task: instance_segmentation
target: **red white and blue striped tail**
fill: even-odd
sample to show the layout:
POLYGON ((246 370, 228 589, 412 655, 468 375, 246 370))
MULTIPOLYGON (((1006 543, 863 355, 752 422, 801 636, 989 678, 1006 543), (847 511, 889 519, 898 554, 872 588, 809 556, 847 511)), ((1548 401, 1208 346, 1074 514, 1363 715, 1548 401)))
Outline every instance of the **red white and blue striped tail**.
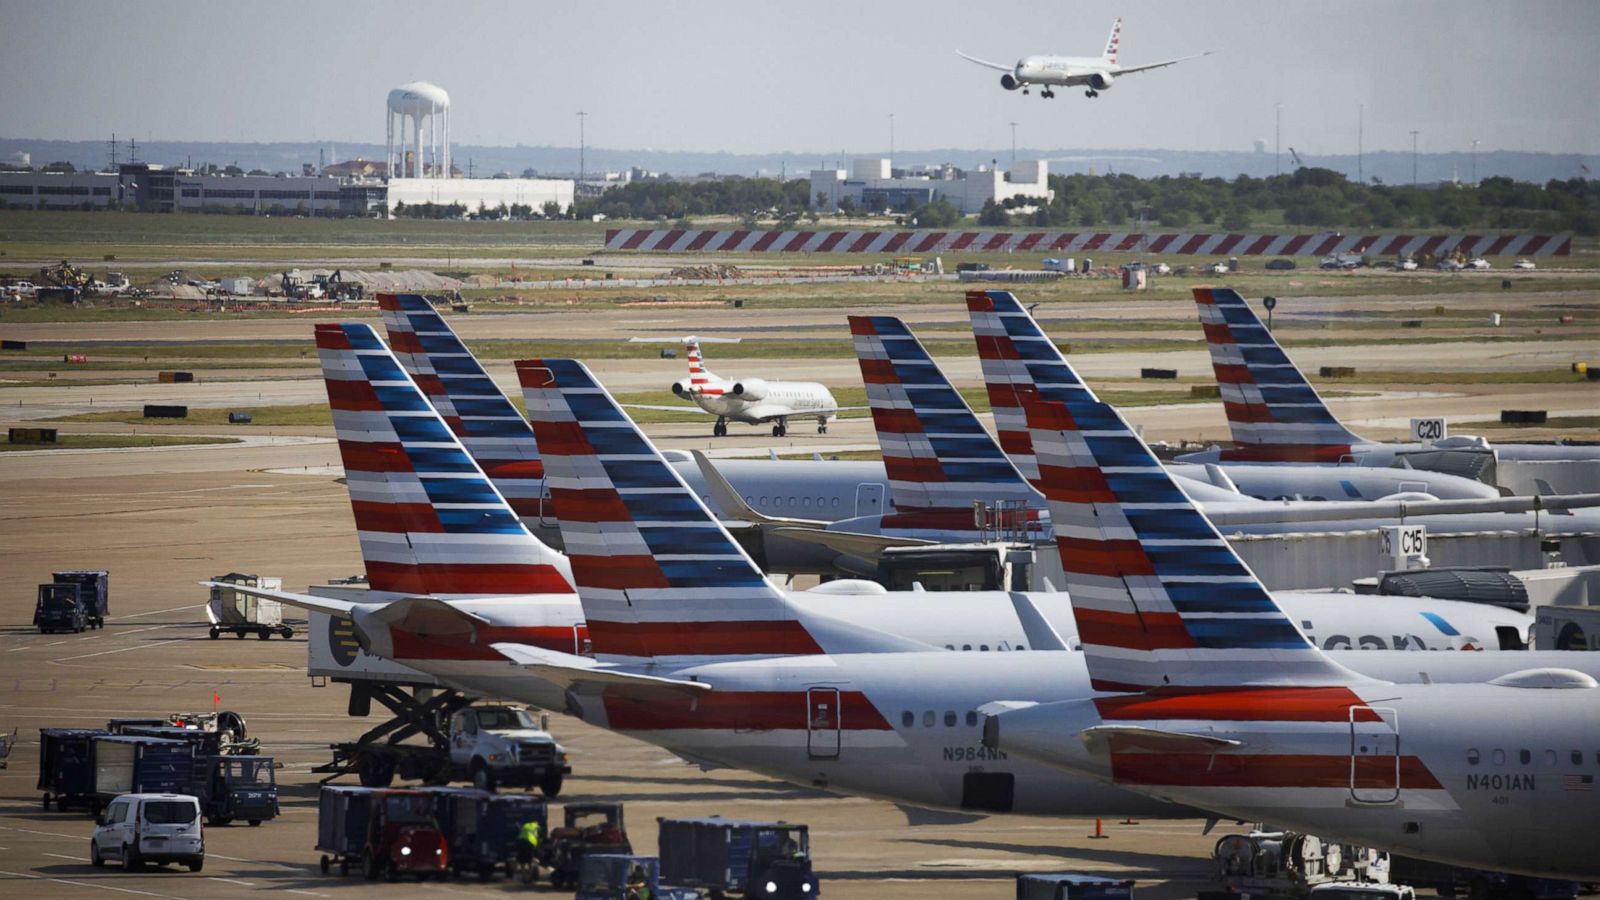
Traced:
POLYGON ((558 519, 597 658, 621 661, 671 660, 682 664, 712 658, 816 654, 824 651, 784 597, 662 457, 585 366, 571 359, 518 360, 516 367, 530 417, 543 454, 551 501, 558 519))
POLYGON ((703 365, 703 355, 700 342, 696 337, 688 337, 684 342, 689 371, 691 391, 699 392, 704 390, 710 383, 719 379, 703 365))
POLYGON ((1276 462, 1336 462, 1350 454, 1352 444, 1366 443, 1364 439, 1345 429, 1236 290, 1196 288, 1194 294, 1235 447, 1222 452, 1225 460, 1276 462))
POLYGON ((511 507, 524 519, 538 519, 543 467, 532 428, 428 300, 420 294, 377 294, 391 347, 399 361, 511 507))
POLYGON ((1298 630, 1265 588, 1116 411, 1086 392, 1064 402, 1025 397, 1024 410, 1072 604, 1093 687, 1101 690, 1138 691, 1160 686, 1311 685, 1352 683, 1362 679, 1330 660, 1298 630))
POLYGON ((1038 469, 1023 410, 1023 397, 1040 397, 1048 400, 1095 399, 1094 394, 1078 377, 1037 322, 1009 291, 971 291, 965 296, 1001 447, 1024 477, 1038 488, 1038 469))
POLYGON ((536 539, 524 526, 369 324, 317 324, 315 334, 369 582, 372 591, 451 598, 573 593, 566 559, 536 539))
POLYGON ((973 530, 973 502, 1019 504, 1024 508, 1043 509, 1042 498, 1017 469, 902 320, 887 316, 850 316, 849 323, 889 481, 894 515, 885 519, 903 520, 902 527, 924 522, 951 530, 973 530))

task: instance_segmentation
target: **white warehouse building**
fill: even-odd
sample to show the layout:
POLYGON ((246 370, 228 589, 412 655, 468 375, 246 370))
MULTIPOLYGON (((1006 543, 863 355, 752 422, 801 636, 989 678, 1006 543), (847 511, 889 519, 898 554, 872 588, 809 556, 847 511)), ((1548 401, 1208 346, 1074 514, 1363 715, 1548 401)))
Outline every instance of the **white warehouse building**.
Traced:
POLYGON ((851 172, 840 169, 813 170, 810 175, 810 202, 818 212, 838 212, 846 200, 855 209, 864 211, 909 210, 937 199, 944 199, 964 215, 975 214, 990 200, 1000 204, 1012 197, 1020 197, 1046 204, 1053 197, 1048 185, 1048 166, 1045 160, 1014 162, 1009 173, 988 165, 965 171, 954 166, 920 167, 908 170, 892 170, 889 159, 853 160, 851 172))
POLYGON ((429 203, 440 205, 463 204, 471 214, 481 207, 492 210, 500 206, 525 205, 539 212, 546 202, 555 202, 564 212, 574 203, 575 183, 573 179, 509 178, 484 179, 392 178, 387 181, 387 210, 391 215, 399 204, 410 206, 429 203))

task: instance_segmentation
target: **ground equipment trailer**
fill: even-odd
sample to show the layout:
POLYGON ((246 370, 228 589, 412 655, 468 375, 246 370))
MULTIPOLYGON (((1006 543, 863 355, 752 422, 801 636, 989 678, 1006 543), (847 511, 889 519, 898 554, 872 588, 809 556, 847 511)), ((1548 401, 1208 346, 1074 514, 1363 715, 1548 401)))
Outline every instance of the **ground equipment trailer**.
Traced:
POLYGON ((748 897, 803 899, 819 896, 819 888, 810 863, 808 826, 778 822, 750 821, 710 817, 678 820, 659 819, 658 851, 662 862, 662 879, 670 884, 703 889, 715 895, 736 894, 748 897))
POLYGON ((450 850, 433 814, 434 800, 427 792, 324 785, 319 800, 318 850, 324 852, 319 863, 324 874, 336 863, 342 875, 358 864, 369 881, 382 876, 394 881, 403 875, 415 875, 419 880, 448 871, 450 850))
POLYGON ((623 804, 616 802, 594 802, 579 804, 566 804, 563 808, 563 826, 552 831, 543 846, 545 860, 551 868, 551 885, 557 888, 576 885, 585 857, 591 854, 632 854, 632 846, 625 829, 623 804))
POLYGON ((106 804, 120 795, 132 793, 188 794, 194 777, 195 759, 193 745, 187 741, 131 735, 104 735, 91 738, 94 784, 91 811, 97 815, 106 804))
POLYGON ((481 880, 488 880, 498 868, 503 868, 508 878, 516 875, 517 843, 524 822, 538 823, 542 845, 549 834, 545 799, 529 794, 498 794, 471 788, 449 787, 425 788, 434 799, 435 818, 449 846, 451 870, 458 876, 466 872, 475 872, 481 880))
POLYGON ((283 622, 282 604, 278 601, 241 592, 223 585, 236 585, 272 590, 282 590, 282 579, 239 573, 231 573, 211 579, 217 583, 210 588, 206 612, 210 621, 209 638, 218 639, 222 633, 231 633, 240 639, 253 632, 260 640, 267 640, 275 634, 287 639, 293 636, 293 629, 283 622))
POLYGON ((94 802, 94 781, 93 738, 109 734, 102 729, 45 728, 40 730, 40 753, 37 789, 41 791, 43 808, 48 811, 54 802, 59 810, 76 804, 92 809, 94 802))
POLYGON ((62 631, 81 632, 87 628, 102 628, 108 612, 108 573, 104 571, 66 571, 53 573, 53 583, 38 585, 33 623, 43 633, 62 631))
POLYGON ((500 787, 538 788, 549 798, 560 793, 565 776, 571 772, 567 753, 525 708, 502 705, 466 706, 441 704, 439 711, 450 708, 447 730, 439 732, 435 721, 417 729, 430 738, 430 745, 366 740, 334 745, 336 763, 350 760, 364 787, 387 787, 396 776, 436 784, 469 780, 480 790, 490 791, 500 787))
POLYGON ((74 570, 56 572, 51 576, 56 584, 76 584, 80 586, 80 598, 87 610, 87 614, 94 628, 102 628, 109 613, 109 573, 104 570, 74 570))
POLYGON ((254 754, 260 747, 259 739, 248 737, 247 724, 242 715, 229 709, 216 712, 176 713, 163 718, 123 718, 109 720, 107 728, 112 734, 131 734, 187 740, 196 745, 196 755, 227 755, 254 754))
POLYGON ((607 853, 585 855, 579 874, 576 900, 634 900, 645 897, 655 900, 700 900, 705 896, 697 890, 660 884, 660 864, 657 857, 607 853))

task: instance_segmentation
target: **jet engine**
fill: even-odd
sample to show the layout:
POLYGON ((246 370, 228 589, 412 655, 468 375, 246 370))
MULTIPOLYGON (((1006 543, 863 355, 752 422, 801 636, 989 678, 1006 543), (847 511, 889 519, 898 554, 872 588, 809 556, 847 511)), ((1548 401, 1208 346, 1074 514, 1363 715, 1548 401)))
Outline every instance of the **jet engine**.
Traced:
POLYGON ((688 396, 690 389, 689 379, 685 378, 674 382, 671 386, 672 393, 680 398, 688 396))
POLYGON ((1022 82, 1017 79, 1012 73, 1003 74, 1000 80, 1001 85, 1005 90, 1012 91, 1016 90, 1022 87, 1022 82))
POLYGON ((734 385, 732 393, 742 399, 754 401, 764 400, 768 394, 768 384, 762 379, 757 378, 739 382, 734 385))
POLYGON ((1092 75, 1089 82, 1094 90, 1101 91, 1108 89, 1113 83, 1113 77, 1110 73, 1102 72, 1097 72, 1092 75))

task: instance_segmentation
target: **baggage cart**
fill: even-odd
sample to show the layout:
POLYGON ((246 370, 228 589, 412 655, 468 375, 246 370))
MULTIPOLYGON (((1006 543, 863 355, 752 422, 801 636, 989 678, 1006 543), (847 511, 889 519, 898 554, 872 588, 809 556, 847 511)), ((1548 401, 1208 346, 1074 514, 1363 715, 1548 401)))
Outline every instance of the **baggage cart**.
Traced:
POLYGON ((615 802, 596 802, 581 804, 566 804, 563 809, 563 826, 551 832, 548 839, 546 861, 552 870, 550 874, 551 885, 558 888, 575 886, 584 856, 593 853, 632 854, 632 847, 625 828, 623 804, 615 802))
POLYGON ((105 619, 109 613, 109 573, 104 570, 74 570, 53 573, 53 582, 60 584, 76 584, 81 586, 80 598, 86 608, 88 618, 94 628, 103 628, 105 619))
MULTIPOLYGON (((260 640, 268 640, 274 633, 286 639, 292 636, 294 630, 283 622, 282 605, 277 601, 248 594, 221 586, 212 586, 206 610, 211 623, 209 633, 210 639, 218 639, 222 633, 232 633, 239 639, 253 632, 260 640)), ((230 573, 211 579, 215 582, 280 591, 282 579, 239 573, 230 573)))
POLYGON ((659 819, 658 848, 662 865, 662 878, 670 884, 703 889, 713 893, 782 898, 813 898, 821 893, 810 861, 808 827, 784 822, 734 820, 710 817, 678 820, 659 819))
POLYGON ((544 798, 531 794, 493 793, 472 788, 436 787, 423 789, 435 800, 435 818, 449 845, 452 871, 458 876, 465 872, 475 872, 481 880, 488 880, 498 868, 503 868, 507 877, 516 875, 517 844, 523 823, 538 822, 541 849, 549 844, 547 809, 544 798))
POLYGON ((60 810, 72 805, 93 806, 95 784, 92 739, 108 733, 103 729, 44 728, 40 730, 40 753, 37 789, 41 791, 43 809, 50 810, 53 801, 60 810))
POLYGON ((194 778, 195 760, 193 747, 189 742, 156 737, 102 734, 91 738, 94 784, 90 810, 97 815, 104 805, 122 794, 135 793, 158 793, 187 794, 194 778))

